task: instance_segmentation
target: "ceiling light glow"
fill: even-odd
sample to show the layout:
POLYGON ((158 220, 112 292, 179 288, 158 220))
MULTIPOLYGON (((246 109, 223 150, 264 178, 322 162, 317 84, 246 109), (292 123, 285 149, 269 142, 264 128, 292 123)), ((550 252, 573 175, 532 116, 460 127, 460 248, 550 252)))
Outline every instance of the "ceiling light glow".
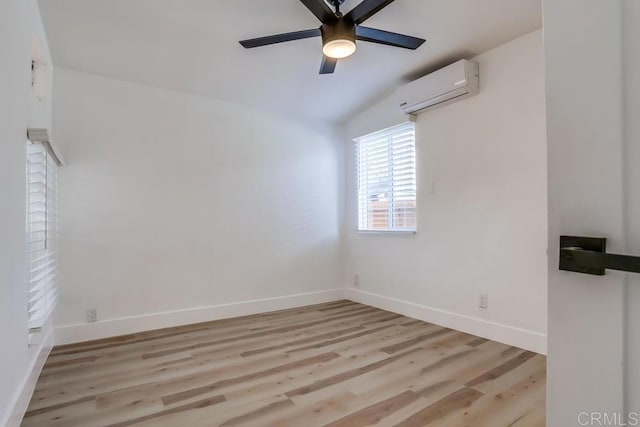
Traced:
POLYGON ((354 41, 346 39, 338 39, 327 42, 323 47, 323 53, 328 57, 336 59, 340 59, 345 58, 353 54, 356 50, 356 45, 354 41))

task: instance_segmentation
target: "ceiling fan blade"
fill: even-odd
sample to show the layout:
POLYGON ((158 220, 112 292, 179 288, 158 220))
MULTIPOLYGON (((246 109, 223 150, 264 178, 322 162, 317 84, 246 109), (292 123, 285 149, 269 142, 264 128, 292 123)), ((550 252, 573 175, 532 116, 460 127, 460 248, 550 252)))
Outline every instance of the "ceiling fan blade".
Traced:
POLYGON ((244 48, 253 48, 279 43, 314 37, 320 37, 321 33, 320 29, 312 29, 293 32, 274 35, 251 39, 245 40, 239 42, 244 48))
POLYGON ((360 24, 369 18, 394 1, 395 0, 364 0, 347 14, 346 17, 354 22, 359 25, 360 24))
POLYGON ((334 73, 337 63, 337 61, 339 60, 325 56, 324 55, 323 60, 321 65, 319 74, 329 74, 334 73))
POLYGON ((423 44, 426 40, 419 38, 372 28, 359 26, 356 29, 356 38, 359 40, 409 49, 415 50, 423 44))
POLYGON ((324 23, 330 20, 336 19, 336 15, 327 5, 324 0, 299 0, 323 23, 324 23))

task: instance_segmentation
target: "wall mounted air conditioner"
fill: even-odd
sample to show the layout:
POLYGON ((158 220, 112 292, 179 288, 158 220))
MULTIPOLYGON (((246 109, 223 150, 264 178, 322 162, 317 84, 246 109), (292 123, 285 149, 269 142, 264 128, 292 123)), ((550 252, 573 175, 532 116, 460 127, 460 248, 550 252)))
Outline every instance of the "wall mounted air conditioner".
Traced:
POLYGON ((460 60, 399 88, 396 95, 401 107, 406 114, 411 114, 437 108, 478 93, 479 89, 479 64, 466 60, 460 60))

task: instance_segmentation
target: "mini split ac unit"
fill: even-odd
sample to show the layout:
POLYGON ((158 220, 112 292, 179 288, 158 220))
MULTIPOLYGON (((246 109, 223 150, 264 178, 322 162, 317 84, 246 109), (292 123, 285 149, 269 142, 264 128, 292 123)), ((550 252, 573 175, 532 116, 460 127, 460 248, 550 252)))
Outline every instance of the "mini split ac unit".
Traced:
POLYGON ((406 114, 411 114, 437 108, 478 93, 479 89, 479 64, 466 60, 460 60, 406 85, 397 90, 396 95, 401 107, 406 114))

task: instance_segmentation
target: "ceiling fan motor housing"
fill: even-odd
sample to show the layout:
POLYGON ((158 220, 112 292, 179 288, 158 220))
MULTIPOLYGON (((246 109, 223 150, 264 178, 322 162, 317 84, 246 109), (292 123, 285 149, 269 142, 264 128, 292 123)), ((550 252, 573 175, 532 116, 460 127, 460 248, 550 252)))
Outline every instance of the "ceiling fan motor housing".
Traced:
POLYGON ((354 22, 345 18, 339 18, 339 19, 321 24, 321 29, 323 45, 335 40, 347 40, 352 41, 355 45, 356 35, 356 26, 354 22))

